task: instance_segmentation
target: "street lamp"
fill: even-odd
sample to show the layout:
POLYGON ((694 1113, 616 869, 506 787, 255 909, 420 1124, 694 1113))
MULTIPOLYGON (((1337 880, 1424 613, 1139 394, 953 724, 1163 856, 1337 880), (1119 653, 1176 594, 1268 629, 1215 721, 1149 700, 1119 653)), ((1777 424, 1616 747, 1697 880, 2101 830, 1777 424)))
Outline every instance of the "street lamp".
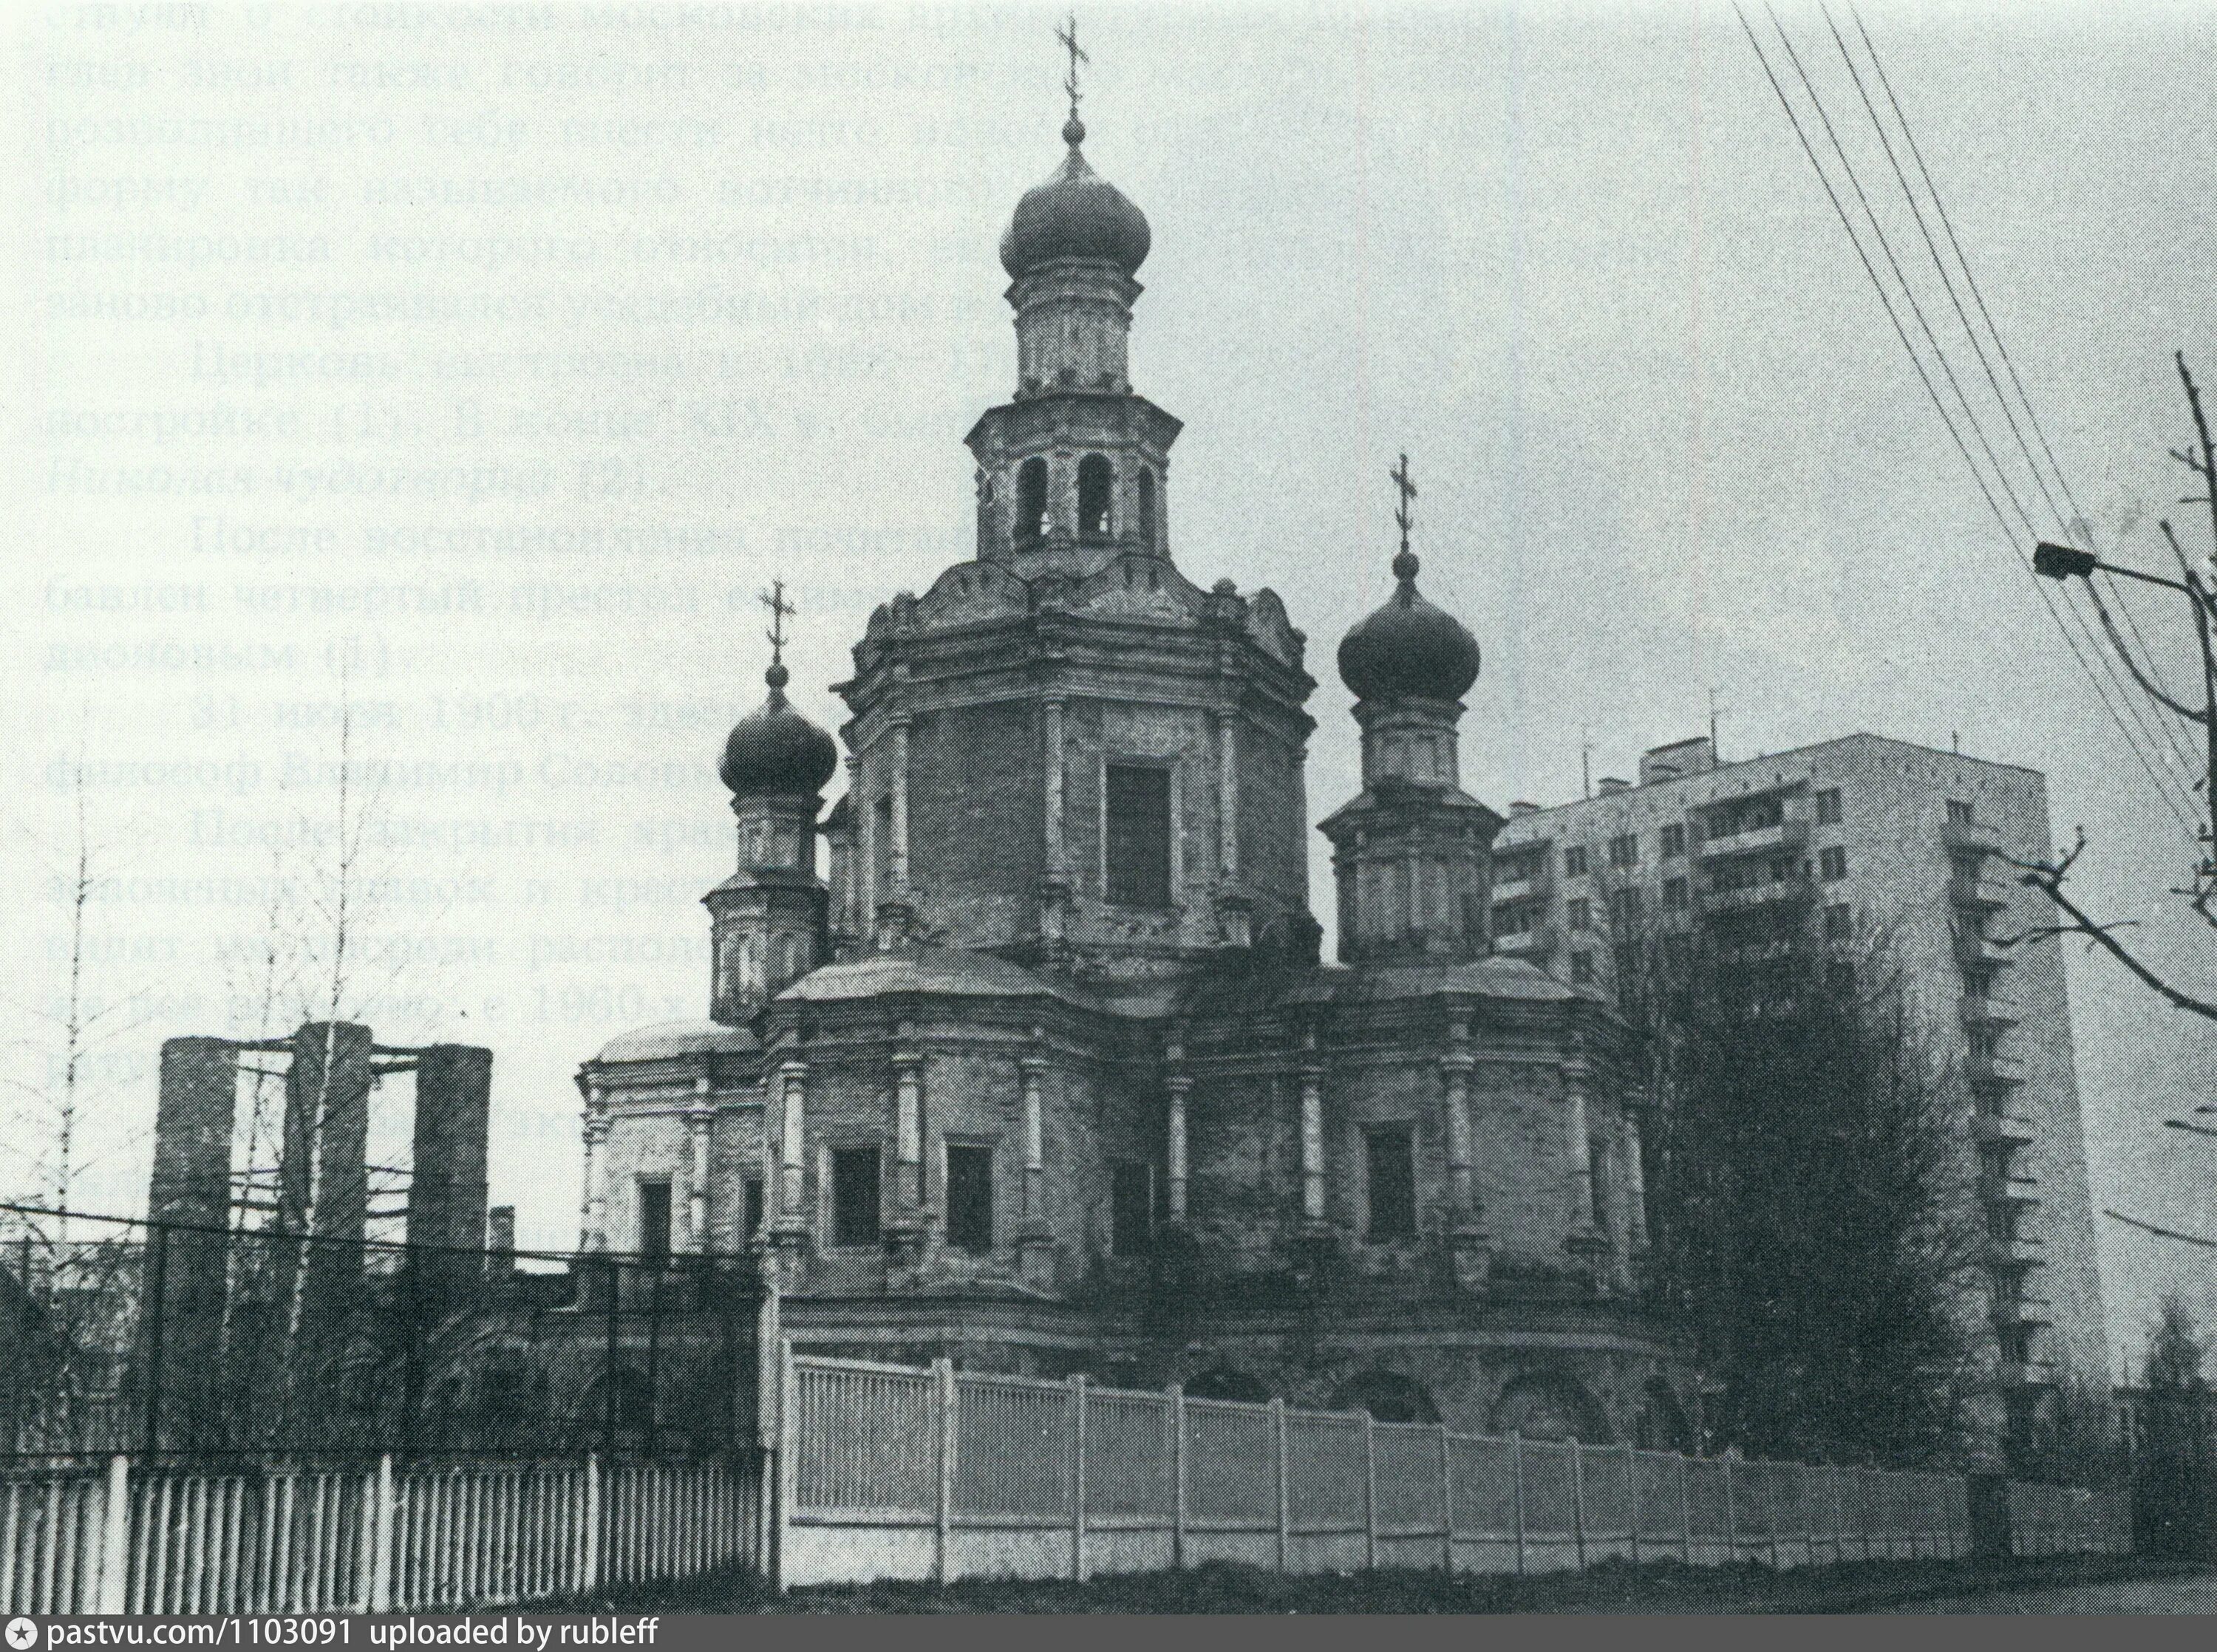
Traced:
POLYGON ((2060 582, 2075 576, 2090 578, 2096 570, 2176 590, 2205 602, 2210 599, 2196 586, 2103 561, 2092 553, 2051 542, 2041 542, 2035 546, 2033 559, 2035 574, 2060 582))

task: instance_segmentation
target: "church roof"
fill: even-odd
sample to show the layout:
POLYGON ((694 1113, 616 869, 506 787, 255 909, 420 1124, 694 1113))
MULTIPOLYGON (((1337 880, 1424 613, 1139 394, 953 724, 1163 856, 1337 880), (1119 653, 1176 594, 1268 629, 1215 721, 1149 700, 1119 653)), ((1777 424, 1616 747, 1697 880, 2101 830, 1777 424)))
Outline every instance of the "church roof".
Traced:
POLYGON ((1000 256, 1010 276, 1017 278, 1042 265, 1068 258, 1112 262, 1127 277, 1135 274, 1150 250, 1151 233, 1146 216, 1123 194, 1092 170, 1081 151, 1085 129, 1073 114, 1063 133, 1068 149, 1063 163, 1047 180, 1024 194, 1001 241, 1000 256))
POLYGON ((1180 1008, 1186 1014, 1234 1014, 1265 1004, 1318 1006, 1386 1002, 1448 996, 1546 1004, 1578 1001, 1589 996, 1561 983, 1521 959, 1495 957, 1465 962, 1392 961, 1352 965, 1315 965, 1295 969, 1236 968, 1201 974, 1189 983, 1180 1008))
POLYGON ((877 953, 815 970, 779 995, 779 1002, 830 1002, 903 994, 990 998, 1054 998, 1090 1008, 1100 1007, 1093 997, 1069 983, 1053 980, 994 954, 920 946, 897 952, 877 953))
POLYGON ((710 1020, 688 1020, 658 1024, 627 1032, 610 1040, 594 1058, 594 1064, 602 1065, 661 1060, 699 1053, 751 1053, 759 1048, 758 1042, 750 1030, 710 1020))

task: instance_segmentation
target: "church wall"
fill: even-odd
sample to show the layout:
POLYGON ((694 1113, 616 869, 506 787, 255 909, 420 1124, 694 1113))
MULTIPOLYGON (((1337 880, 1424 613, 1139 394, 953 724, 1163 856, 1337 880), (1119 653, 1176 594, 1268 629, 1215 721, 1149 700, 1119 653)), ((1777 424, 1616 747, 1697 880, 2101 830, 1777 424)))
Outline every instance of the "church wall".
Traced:
MULTIPOLYGON (((1568 1103, 1559 1069, 1550 1062, 1479 1062, 1470 1076, 1475 1181, 1485 1226, 1495 1250, 1497 1271, 1504 1262, 1553 1271, 1568 1266, 1563 1242, 1570 1230, 1575 1203, 1575 1169, 1568 1150, 1568 1103)), ((1590 1134, 1598 1116, 1590 1096, 1588 1126, 1590 1134)))
POLYGON ((1290 1073, 1213 1072, 1201 1066, 1189 1102, 1189 1225, 1201 1251, 1203 1267, 1212 1274, 1262 1273, 1284 1268, 1291 1260, 1283 1243, 1300 1214, 1299 1093, 1290 1073))
POLYGON ((910 879, 923 898, 927 923, 950 946, 1005 944, 1033 931, 1037 885, 1045 869, 1041 741, 1034 707, 1028 702, 1009 701, 917 712, 910 725, 908 786, 910 879))
POLYGON ((1449 1221, 1450 1198, 1442 1086, 1435 1057, 1419 1048, 1341 1061, 1330 1067, 1325 1088, 1327 1218, 1341 1234, 1352 1267, 1380 1286, 1413 1291, 1438 1285, 1438 1239, 1449 1221), (1373 1127, 1399 1125, 1413 1127, 1417 1235, 1411 1240, 1374 1242, 1369 1238, 1367 1131, 1373 1127))
POLYGON ((685 1244, 685 1198, 690 1161, 689 1134, 682 1110, 689 1104, 690 1095, 679 1092, 669 1103, 651 1111, 612 1107, 611 1127, 605 1144, 606 1230, 608 1249, 628 1254, 640 1249, 638 1185, 642 1179, 669 1180, 672 1187, 672 1246, 682 1250, 685 1244))
POLYGON ((1307 816, 1300 745, 1284 743, 1246 723, 1240 729, 1237 766, 1238 851, 1241 876, 1259 898, 1285 909, 1306 910, 1308 898, 1307 816))
MULTIPOLYGON (((710 1146, 709 1227, 713 1248, 724 1254, 744 1253, 752 1237, 744 1231, 746 1181, 765 1178, 763 1151, 763 1112, 758 1088, 750 1098, 734 1104, 727 1098, 721 1100, 712 1131, 710 1146)), ((764 1208, 767 1221, 768 1193, 765 1188, 764 1208)))

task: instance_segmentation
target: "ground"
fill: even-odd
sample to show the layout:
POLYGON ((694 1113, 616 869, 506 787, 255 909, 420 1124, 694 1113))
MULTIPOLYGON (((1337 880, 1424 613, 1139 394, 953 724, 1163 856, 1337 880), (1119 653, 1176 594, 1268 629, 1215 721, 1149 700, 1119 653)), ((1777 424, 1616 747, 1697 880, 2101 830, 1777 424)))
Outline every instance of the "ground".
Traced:
POLYGON ((2208 1612, 2217 1611, 2217 1570, 2090 1556, 2002 1562, 1860 1563, 1775 1571, 1760 1565, 1692 1569, 1670 1561, 1525 1578, 1400 1571, 1361 1575, 1288 1577, 1248 1567, 1214 1563, 1184 1572, 1096 1580, 1088 1583, 968 1581, 948 1586, 888 1584, 812 1587, 778 1599, 752 1578, 723 1578, 577 1606, 595 1611, 653 1609, 693 1612, 954 1613, 997 1612, 1228 1613, 1331 1612, 1413 1613, 2208 1612))

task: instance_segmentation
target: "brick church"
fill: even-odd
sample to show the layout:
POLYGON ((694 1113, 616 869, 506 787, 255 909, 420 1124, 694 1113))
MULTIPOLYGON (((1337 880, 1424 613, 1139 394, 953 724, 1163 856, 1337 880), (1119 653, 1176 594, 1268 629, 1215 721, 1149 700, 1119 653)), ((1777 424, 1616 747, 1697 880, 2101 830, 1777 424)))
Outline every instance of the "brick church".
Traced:
POLYGON ((1356 699, 1363 788, 1320 823, 1333 848, 1338 963, 1323 964, 1308 891, 1305 638, 1275 593, 1190 580, 1174 555, 1169 459, 1181 422, 1132 387, 1127 344, 1151 231, 1142 212, 1088 164, 1074 108, 1060 166, 1021 200, 1000 243, 1018 347, 1015 393, 974 424, 976 556, 877 608, 855 648, 839 742, 792 708, 775 657, 765 703, 732 730, 719 767, 737 820, 737 869, 706 897, 712 934, 709 1019, 627 1033, 584 1064, 587 1250, 756 1254, 779 1291, 781 1327, 801 1350, 1156 1385, 1541 1436, 1685 1444, 1690 1379, 1640 1288, 1645 1236, 1639 1096, 1628 1091, 1622 1028, 1601 999, 1491 950, 1485 920, 1497 812, 1459 787, 1459 725, 1480 669, 1472 633, 1420 595, 1404 467, 1399 552, 1377 571, 1385 601, 1340 642, 1336 665, 1356 699))

